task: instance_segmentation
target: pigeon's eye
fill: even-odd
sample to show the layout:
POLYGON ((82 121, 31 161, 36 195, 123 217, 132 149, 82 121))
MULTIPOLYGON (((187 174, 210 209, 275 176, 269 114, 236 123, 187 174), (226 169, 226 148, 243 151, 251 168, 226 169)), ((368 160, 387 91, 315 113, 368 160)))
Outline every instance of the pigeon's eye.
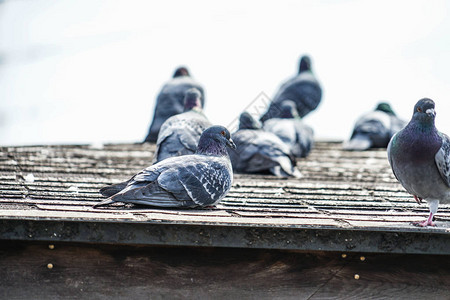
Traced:
POLYGON ((422 108, 420 107, 418 107, 417 110, 418 112, 422 112, 422 108))
POLYGON ((221 131, 221 135, 225 136, 225 131, 221 131))

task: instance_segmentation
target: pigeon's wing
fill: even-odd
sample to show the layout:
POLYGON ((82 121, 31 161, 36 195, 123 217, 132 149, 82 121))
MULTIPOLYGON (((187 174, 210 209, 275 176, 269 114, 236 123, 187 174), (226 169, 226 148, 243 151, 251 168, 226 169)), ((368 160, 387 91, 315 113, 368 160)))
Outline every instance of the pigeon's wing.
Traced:
POLYGON ((172 169, 162 173, 158 180, 159 185, 166 190, 172 193, 177 197, 185 196, 187 194, 189 199, 196 205, 203 206, 212 205, 221 199, 227 193, 231 186, 231 171, 226 165, 223 158, 203 157, 205 158, 199 158, 189 163, 179 167, 175 170, 172 169))
POLYGON ((233 135, 233 140, 236 144, 236 149, 232 149, 229 151, 234 170, 238 172, 245 172, 250 173, 259 172, 270 169, 272 167, 278 165, 270 156, 274 154, 270 149, 273 145, 263 136, 267 133, 260 130, 240 130, 233 135))
POLYGON ((158 134, 163 123, 171 116, 182 113, 184 108, 183 99, 187 90, 194 87, 200 90, 202 96, 201 100, 203 108, 205 104, 205 95, 203 87, 191 77, 187 76, 182 76, 173 78, 163 86, 157 98, 152 122, 147 136, 143 142, 156 142, 158 138, 158 134))
POLYGON ((392 144, 398 134, 398 131, 391 139, 389 143, 388 142, 387 151, 388 160, 389 162, 394 175, 398 181, 400 181, 395 172, 396 167, 391 155, 391 150, 392 144))
POLYGON ((198 142, 203 131, 211 125, 211 124, 202 113, 190 111, 174 116, 173 116, 166 121, 161 128, 158 138, 157 145, 153 162, 158 162, 169 157, 192 154, 196 151, 198 142))
POLYGON ((183 188, 180 184, 178 188, 174 184, 171 190, 166 189, 160 182, 161 180, 170 177, 173 181, 177 175, 178 166, 185 164, 189 159, 180 160, 178 159, 169 158, 162 163, 150 166, 134 176, 129 182, 125 189, 111 197, 111 200, 118 202, 132 203, 162 207, 186 207, 195 206, 195 203, 191 202, 186 192, 183 193, 183 188))
POLYGON ((185 148, 189 150, 193 153, 196 151, 199 139, 201 134, 200 135, 196 133, 192 132, 192 130, 188 129, 186 129, 184 133, 180 134, 179 133, 178 139, 179 137, 179 141, 184 147, 185 148))
POLYGON ((314 133, 313 129, 309 126, 303 123, 303 121, 295 119, 294 123, 297 135, 297 143, 300 149, 300 153, 299 157, 307 157, 312 148, 314 143, 314 133))
POLYGON ((187 118, 183 125, 183 132, 179 134, 179 139, 181 143, 185 148, 191 150, 189 151, 195 152, 201 135, 203 131, 212 125, 206 118, 202 113, 193 111, 187 112, 187 118))
POLYGON ((291 156, 289 147, 285 144, 273 133, 260 130, 240 130, 233 135, 233 139, 237 146, 236 150, 229 150, 233 165, 233 170, 240 172, 256 173, 264 171, 270 171, 275 175, 280 177, 295 176, 294 171, 295 159, 291 156))
POLYGON ((251 173, 264 171, 262 170, 268 170, 273 167, 280 165, 270 157, 259 152, 257 152, 248 160, 247 165, 247 167, 245 171, 251 173))
POLYGON ((298 114, 299 112, 300 117, 303 117, 316 108, 319 104, 321 100, 322 95, 322 91, 320 85, 314 77, 313 73, 305 72, 300 74, 291 80, 290 80, 281 86, 279 92, 274 97, 274 102, 280 103, 284 100, 292 100, 296 103, 298 114))
POLYGON ((365 150, 372 147, 386 147, 392 135, 391 131, 391 127, 392 118, 386 113, 379 111, 372 111, 361 116, 356 122, 350 140, 344 144, 344 150, 365 150))
POLYGON ((322 92, 320 88, 316 83, 312 82, 304 82, 304 84, 298 86, 295 92, 299 95, 296 102, 298 112, 300 117, 303 117, 313 110, 316 109, 320 102, 321 98, 322 92))
POLYGON ((291 164, 296 165, 295 157, 292 155, 291 150, 288 145, 285 144, 279 137, 274 134, 270 132, 259 131, 258 137, 255 141, 255 143, 258 147, 259 152, 273 159, 280 157, 287 157, 291 162, 291 164))
POLYGON ((174 197, 161 189, 155 184, 155 181, 159 175, 166 167, 159 165, 152 165, 133 176, 130 180, 114 185, 105 187, 101 191, 102 195, 109 196, 109 198, 94 206, 97 207, 117 202, 118 202, 153 205, 162 206, 176 206, 176 201, 174 204, 174 197), (150 203, 148 200, 150 193, 154 201, 150 203), (159 200, 161 203, 157 204, 159 200))
POLYGON ((276 166, 270 168, 270 171, 275 175, 279 177, 283 177, 292 176, 299 178, 303 175, 295 168, 296 164, 295 156, 293 155, 289 146, 284 143, 278 136, 269 132, 261 132, 261 137, 262 141, 259 142, 260 148, 260 152, 264 154, 270 158, 270 160, 276 163, 276 166))
POLYGON ((136 174, 130 179, 126 181, 112 185, 106 186, 100 189, 100 192, 103 196, 110 197, 122 191, 132 185, 136 186, 137 184, 142 186, 156 180, 160 173, 164 169, 159 166, 153 165, 149 167, 136 174))
POLYGON ((155 153, 154 162, 159 162, 170 157, 174 157, 183 155, 194 154, 198 140, 184 132, 184 130, 176 129, 168 136, 158 145, 155 153))
MULTIPOLYGON (((155 163, 160 161, 168 157, 168 153, 170 153, 170 149, 166 149, 165 144, 166 140, 168 140, 170 136, 174 135, 173 131, 172 131, 167 128, 164 130, 160 130, 156 144, 155 154, 154 155, 152 163, 155 163)), ((168 144, 168 148, 171 148, 170 145, 169 146, 168 144)))
POLYGON ((236 149, 232 149, 228 148, 227 150, 229 154, 233 169, 234 172, 246 172, 247 167, 249 161, 254 154, 258 152, 258 147, 252 142, 256 136, 254 130, 243 129, 233 133, 232 138, 236 145, 236 149))
POLYGON ((179 103, 181 97, 181 102, 185 94, 182 94, 182 91, 177 92, 177 86, 168 82, 162 89, 157 99, 154 111, 153 119, 147 136, 143 142, 156 142, 161 128, 166 120, 172 116, 183 112, 183 105, 179 103))
POLYGON ((442 133, 440 133, 440 135, 442 139, 442 145, 441 147, 435 156, 435 161, 438 169, 444 181, 447 185, 449 188, 450 186, 450 140, 448 136, 442 133))
POLYGON ((184 203, 188 201, 180 201, 171 193, 164 189, 159 186, 157 182, 149 182, 151 183, 144 184, 142 183, 134 185, 122 193, 117 194, 111 197, 112 200, 116 202, 121 202, 154 206, 161 207, 185 207, 189 206, 184 203))
POLYGON ((263 128, 264 130, 272 133, 279 137, 286 144, 291 147, 296 143, 297 138, 297 134, 294 123, 294 119, 284 119, 274 118, 265 122, 263 128))
POLYGON ((302 72, 302 73, 288 80, 280 86, 271 103, 267 111, 260 119, 261 123, 267 121, 268 119, 280 117, 280 105, 283 100, 291 100, 296 103, 298 112, 301 118, 303 117, 318 106, 321 100, 322 94, 322 90, 319 83, 311 72, 302 72))

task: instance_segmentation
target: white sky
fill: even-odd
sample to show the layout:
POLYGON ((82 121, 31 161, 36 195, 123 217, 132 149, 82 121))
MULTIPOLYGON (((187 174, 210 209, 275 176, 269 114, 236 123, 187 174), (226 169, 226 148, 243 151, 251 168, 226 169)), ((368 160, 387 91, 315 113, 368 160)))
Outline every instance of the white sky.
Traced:
POLYGON ((225 1, 160 1, 62 0, 0 1, 0 145, 23 144, 117 142, 134 142, 144 140, 152 117, 156 97, 163 83, 169 79, 178 65, 187 65, 193 75, 206 89, 206 113, 214 124, 229 125, 262 91, 272 97, 283 81, 296 73, 301 54, 311 55, 315 72, 323 87, 322 103, 317 110, 306 117, 305 122, 314 127, 317 139, 347 139, 358 115, 373 109, 379 100, 389 101, 398 115, 409 121, 414 104, 422 97, 429 97, 436 101, 438 129, 450 135, 450 33, 449 2, 443 1, 225 1))

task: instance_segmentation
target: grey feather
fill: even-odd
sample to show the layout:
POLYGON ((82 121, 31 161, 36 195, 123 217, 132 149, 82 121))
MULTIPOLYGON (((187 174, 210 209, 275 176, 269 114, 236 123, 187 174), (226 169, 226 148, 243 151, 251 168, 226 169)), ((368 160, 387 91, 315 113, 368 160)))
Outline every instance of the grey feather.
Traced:
POLYGON ((156 149, 153 162, 158 162, 169 157, 192 154, 195 153, 201 135, 205 129, 211 126, 211 124, 207 119, 203 112, 195 110, 191 110, 171 117, 165 122, 161 128, 156 145, 156 149))
POLYGON ((263 129, 276 135, 287 145, 294 156, 299 157, 306 157, 310 152, 314 143, 314 132, 312 128, 307 125, 299 118, 295 108, 295 103, 291 101, 283 101, 282 106, 282 113, 279 118, 273 118, 266 121, 263 126, 263 129))
MULTIPOLYGON (((312 72, 311 68, 310 61, 308 67, 303 69, 300 67, 300 71, 299 74, 290 79, 283 84, 281 86, 273 98, 267 111, 260 120, 265 123, 268 119, 280 117, 280 105, 285 100, 292 100, 296 103, 299 116, 303 118, 305 116, 318 107, 322 96, 322 88, 312 72)), ((300 65, 301 67, 303 61, 306 56, 301 59, 300 65)))
POLYGON ((104 206, 116 202, 130 203, 162 207, 201 207, 215 205, 230 191, 233 176, 231 163, 225 147, 235 147, 228 131, 223 126, 213 126, 204 131, 198 145, 196 154, 168 158, 145 169, 135 175, 128 181, 101 189, 108 196, 110 191, 116 191, 120 186, 122 189, 94 207, 104 206))
POLYGON ((450 186, 450 138, 446 135, 442 133, 440 133, 440 135, 442 139, 442 145, 438 152, 436 153, 435 160, 437 167, 442 178, 449 188, 450 186))
MULTIPOLYGON (((289 177, 287 176, 301 177, 300 173, 295 167, 296 163, 295 159, 291 153, 289 147, 280 140, 275 134, 258 129, 241 129, 232 135, 238 149, 229 151, 234 171, 241 173, 253 173, 270 172, 276 176, 281 177, 289 177)), ((258 128, 257 124, 249 119, 249 115, 244 118, 242 114, 240 120, 240 127, 245 128, 254 127, 258 128), (255 124, 250 127, 249 124, 255 124)))
POLYGON ((449 182, 450 154, 449 138, 445 134, 438 132, 435 126, 435 103, 430 99, 424 98, 417 102, 414 108, 413 116, 410 122, 404 128, 394 135, 389 144, 387 149, 389 162, 392 168, 394 175, 406 190, 415 197, 418 202, 422 199, 426 200, 430 208, 430 217, 425 221, 417 224, 423 226, 434 225, 432 221, 434 215, 436 214, 439 203, 450 203, 450 186, 449 182))
POLYGON ((202 107, 204 107, 205 101, 205 93, 202 85, 201 85, 191 77, 190 77, 188 72, 182 74, 182 76, 178 76, 176 71, 174 77, 163 86, 157 98, 154 111, 152 123, 151 124, 147 135, 143 142, 151 142, 153 143, 157 141, 159 130, 163 123, 170 117, 177 114, 182 113, 184 109, 184 105, 183 101, 186 91, 192 88, 198 89, 202 95, 201 99, 202 103, 202 107))
MULTIPOLYGON (((376 110, 363 114, 356 122, 351 136, 349 141, 345 142, 343 146, 344 150, 359 151, 366 150, 370 148, 385 148, 394 134, 404 127, 406 123, 392 113, 388 113, 377 109, 376 110)), ((390 109, 390 106, 386 103, 381 104, 387 105, 390 109)))

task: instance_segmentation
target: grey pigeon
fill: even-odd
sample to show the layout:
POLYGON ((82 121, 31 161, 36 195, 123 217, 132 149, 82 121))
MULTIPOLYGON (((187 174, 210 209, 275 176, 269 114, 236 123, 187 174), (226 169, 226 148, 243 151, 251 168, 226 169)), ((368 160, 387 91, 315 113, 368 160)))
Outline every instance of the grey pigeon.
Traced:
POLYGON ((279 117, 270 119, 265 122, 263 127, 265 131, 271 132, 278 136, 282 141, 288 145, 295 157, 306 157, 310 152, 314 143, 314 133, 312 128, 303 123, 297 112, 296 105, 293 101, 285 100, 280 104, 280 113, 279 117))
POLYGON ((154 143, 156 142, 161 125, 170 117, 183 112, 184 108, 184 97, 187 90, 191 88, 196 88, 202 93, 202 108, 204 105, 205 97, 203 87, 191 77, 187 68, 185 67, 178 67, 175 72, 172 79, 165 84, 161 90, 157 98, 152 122, 144 142, 149 142, 154 143))
POLYGON ((419 203, 424 199, 427 201, 430 211, 430 215, 425 221, 414 224, 425 227, 430 225, 435 226, 433 222, 433 217, 437 212, 439 203, 450 203, 450 140, 448 136, 438 131, 435 126, 435 104, 433 100, 425 98, 418 101, 414 108, 412 119, 404 128, 394 135, 389 144, 387 150, 389 162, 395 176, 406 190, 414 196, 415 200, 419 203))
POLYGON ((280 140, 277 136, 272 133, 261 130, 261 125, 247 112, 243 112, 240 116, 239 130, 231 136, 236 144, 236 150, 229 150, 230 157, 234 171, 240 173, 260 173, 269 172, 279 177, 284 177, 293 176, 298 178, 302 176, 295 167, 296 163, 295 158, 290 152, 289 147, 280 140))
POLYGON ((184 99, 184 112, 169 118, 161 126, 156 145, 156 149, 153 162, 158 162, 169 157, 191 154, 195 154, 200 137, 204 130, 212 125, 203 113, 201 103, 201 94, 199 90, 195 88, 187 90, 184 99))
POLYGON ((128 181, 105 187, 100 190, 101 194, 109 198, 93 207, 97 207, 117 202, 139 204, 160 207, 202 207, 215 205, 227 194, 231 187, 233 176, 232 168, 226 147, 236 148, 229 132, 224 126, 212 126, 204 131, 199 142, 196 154, 168 158, 147 168, 135 175, 128 181))
POLYGON ((266 120, 279 117, 281 112, 280 106, 283 100, 293 100, 296 104, 299 115, 302 118, 312 111, 317 108, 321 100, 322 94, 322 90, 320 85, 313 73, 311 67, 311 59, 307 56, 302 56, 300 62, 298 75, 290 79, 282 85, 272 100, 267 112, 260 118, 261 122, 266 122, 266 120))
POLYGON ((370 148, 386 148, 392 136, 406 125, 406 122, 397 117, 389 104, 381 101, 374 110, 363 115, 356 121, 350 140, 344 143, 343 148, 346 150, 359 151, 366 150, 370 148))

